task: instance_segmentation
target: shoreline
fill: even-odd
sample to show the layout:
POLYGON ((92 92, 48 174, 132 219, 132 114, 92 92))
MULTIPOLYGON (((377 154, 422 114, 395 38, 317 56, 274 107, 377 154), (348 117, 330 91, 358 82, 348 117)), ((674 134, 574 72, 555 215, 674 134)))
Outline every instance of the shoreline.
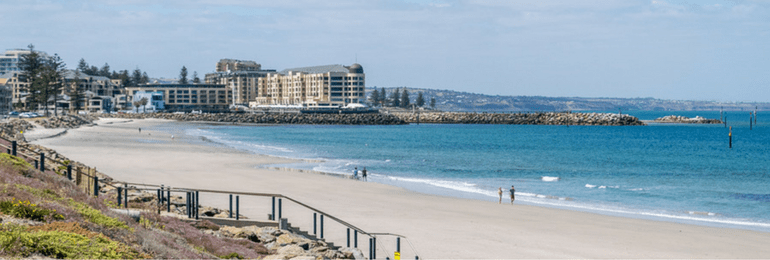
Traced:
MULTIPOLYGON (((148 125, 157 125, 170 121, 150 119, 75 129, 63 136, 35 141, 73 159, 95 166, 117 180, 173 184, 201 188, 221 186, 244 191, 252 189, 254 180, 259 180, 261 189, 271 190, 297 197, 365 229, 406 235, 417 248, 423 258, 532 258, 537 257, 560 258, 567 257, 664 258, 707 257, 714 258, 761 257, 770 255, 770 251, 758 251, 760 244, 770 242, 770 234, 757 231, 699 226, 677 223, 603 215, 578 211, 518 204, 511 206, 482 201, 424 194, 380 183, 357 182, 342 178, 332 178, 314 173, 269 169, 259 169, 254 166, 297 162, 289 159, 257 155, 227 147, 209 147, 193 143, 197 138, 180 135, 175 142, 168 134, 152 131, 148 125), (222 166, 228 173, 225 181, 220 174, 210 172, 211 166, 222 166), (134 134, 140 124, 147 136, 134 134), (679 245, 672 245, 661 241, 679 241, 679 245), (105 133, 110 138, 103 138, 95 133, 105 133), (142 143, 135 140, 146 139, 151 142, 142 143), (342 206, 333 201, 345 201, 342 206)), ((243 213, 254 218, 262 213, 249 213, 248 209, 243 213)))

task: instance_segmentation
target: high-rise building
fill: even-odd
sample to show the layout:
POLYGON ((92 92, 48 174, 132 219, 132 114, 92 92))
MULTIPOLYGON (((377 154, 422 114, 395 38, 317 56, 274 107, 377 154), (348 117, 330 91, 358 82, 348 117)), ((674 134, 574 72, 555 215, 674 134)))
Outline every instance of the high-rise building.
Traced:
POLYGON ((233 97, 229 97, 233 105, 247 105, 250 101, 254 101, 257 96, 257 79, 264 77, 269 73, 275 73, 275 70, 262 70, 261 65, 253 61, 246 61, 230 59, 222 59, 217 63, 216 72, 206 74, 204 80, 205 84, 219 84, 224 85, 231 89, 233 97))
MULTIPOLYGON (((0 75, 1 75, 7 72, 20 72, 19 64, 22 55, 30 54, 32 52, 28 49, 10 49, 3 53, 0 57, 0 75)), ((36 51, 45 58, 49 56, 44 52, 36 51)))

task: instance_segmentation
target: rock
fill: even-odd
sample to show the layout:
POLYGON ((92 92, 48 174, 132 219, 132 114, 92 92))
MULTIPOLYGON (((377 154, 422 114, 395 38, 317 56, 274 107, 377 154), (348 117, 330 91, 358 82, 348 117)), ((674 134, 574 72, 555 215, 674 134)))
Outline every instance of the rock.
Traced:
POLYGON ((229 226, 221 226, 219 230, 222 235, 224 236, 231 237, 241 237, 243 233, 243 230, 240 228, 229 226))
POLYGON ((361 260, 365 259, 363 252, 360 249, 356 248, 352 248, 346 247, 340 249, 340 253, 341 253, 345 256, 342 258, 349 259, 361 259, 361 260))
POLYGON ((305 254, 305 250, 298 246, 299 245, 295 245, 291 244, 293 245, 284 246, 277 250, 277 254, 281 255, 285 255, 287 258, 284 259, 289 259, 294 257, 297 256, 305 254))
POLYGON ((284 233, 286 234, 282 234, 276 238, 276 244, 277 242, 280 246, 281 245, 308 243, 312 242, 312 241, 308 239, 298 235, 290 233, 284 233))

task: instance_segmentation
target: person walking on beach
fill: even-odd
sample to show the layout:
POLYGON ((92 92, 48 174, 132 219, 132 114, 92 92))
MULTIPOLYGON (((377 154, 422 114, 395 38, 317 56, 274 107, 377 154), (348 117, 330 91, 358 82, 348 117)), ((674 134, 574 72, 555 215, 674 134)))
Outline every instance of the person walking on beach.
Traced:
POLYGON ((513 204, 513 203, 515 199, 515 190, 514 185, 512 185, 509 191, 510 193, 511 204, 513 204))
POLYGON ((367 181, 367 171, 365 167, 364 167, 362 171, 362 176, 364 181, 367 181))
POLYGON ((500 186, 498 190, 499 200, 499 204, 501 204, 502 198, 502 196, 503 192, 501 187, 500 186))
POLYGON ((353 172, 353 178, 357 180, 358 180, 358 171, 356 166, 353 172))
POLYGON ((141 128, 138 128, 138 132, 141 133, 141 128))

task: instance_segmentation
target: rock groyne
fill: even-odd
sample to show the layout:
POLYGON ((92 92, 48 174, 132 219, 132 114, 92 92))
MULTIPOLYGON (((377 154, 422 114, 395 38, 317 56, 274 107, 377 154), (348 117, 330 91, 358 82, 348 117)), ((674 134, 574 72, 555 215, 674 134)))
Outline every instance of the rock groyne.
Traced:
POLYGON ((683 116, 670 115, 655 119, 654 122, 659 123, 677 123, 700 124, 719 124, 723 123, 720 119, 709 119, 698 116, 691 118, 683 116))
POLYGON ((454 124, 507 124, 530 125, 610 125, 614 126, 631 125, 644 125, 644 123, 637 118, 629 115, 609 113, 583 113, 561 112, 518 113, 468 113, 446 112, 429 112, 427 113, 392 113, 392 114, 409 123, 431 123, 454 124))
POLYGON ((155 118, 182 121, 200 121, 211 122, 234 123, 275 124, 302 124, 325 125, 395 125, 406 124, 405 121, 393 115, 372 113, 370 114, 301 114, 297 113, 269 114, 253 114, 249 113, 231 114, 227 113, 219 114, 184 114, 162 113, 151 113, 147 114, 106 114, 100 115, 100 117, 141 119, 148 118, 155 118))

